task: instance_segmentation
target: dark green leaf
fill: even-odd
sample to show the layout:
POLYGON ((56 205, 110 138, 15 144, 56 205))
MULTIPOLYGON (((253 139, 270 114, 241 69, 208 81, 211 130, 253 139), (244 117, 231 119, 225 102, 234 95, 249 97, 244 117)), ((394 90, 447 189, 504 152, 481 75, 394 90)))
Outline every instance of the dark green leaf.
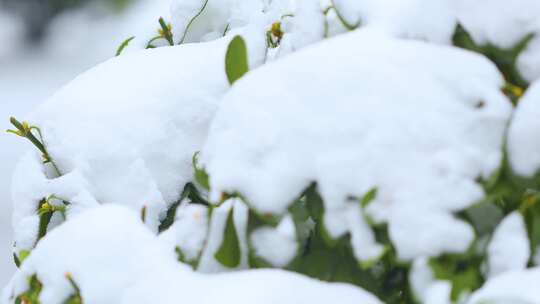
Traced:
POLYGON ((237 267, 240 263, 240 248, 239 241, 236 230, 234 220, 234 215, 233 208, 230 209, 227 219, 222 243, 220 247, 214 256, 221 264, 229 268, 237 267))
POLYGON ((209 177, 205 169, 198 166, 198 158, 199 152, 197 152, 193 155, 192 160, 192 164, 194 171, 194 178, 198 185, 204 188, 207 192, 210 188, 209 181, 209 177))

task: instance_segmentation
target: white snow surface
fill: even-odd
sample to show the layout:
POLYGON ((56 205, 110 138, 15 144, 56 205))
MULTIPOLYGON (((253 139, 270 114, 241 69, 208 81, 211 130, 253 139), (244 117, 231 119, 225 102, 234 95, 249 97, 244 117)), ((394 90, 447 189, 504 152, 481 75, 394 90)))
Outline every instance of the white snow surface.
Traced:
POLYGON ((537 37, 540 35, 540 2, 536 0, 517 0, 513 1, 497 0, 454 0, 453 4, 459 21, 471 35, 476 43, 483 45, 490 44, 497 46, 504 49, 508 49, 513 47, 528 35, 532 34, 536 35, 523 52, 518 57, 517 65, 521 74, 527 81, 532 82, 540 77, 540 38, 537 37))
POLYGON ((298 303, 306 301, 312 303, 328 303, 337 298, 343 299, 344 303, 382 303, 373 296, 359 288, 350 285, 324 283, 295 274, 280 270, 257 270, 215 275, 206 275, 192 272, 188 267, 177 262, 172 250, 168 249, 153 233, 144 226, 137 213, 123 206, 111 205, 103 205, 87 211, 51 232, 42 240, 25 262, 2 294, 1 303, 12 303, 14 298, 28 288, 27 278, 34 274, 44 284, 39 300, 44 304, 60 303, 75 292, 65 277, 66 273, 70 273, 80 290, 84 303, 132 303, 177 303, 179 297, 187 302, 208 303, 298 303))
POLYGON ((409 280, 411 289, 414 294, 416 299, 421 303, 438 304, 450 304, 451 287, 451 283, 447 281, 436 280, 426 257, 419 257, 414 260, 409 274, 409 280))
POLYGON ((284 217, 276 228, 268 227, 261 227, 252 232, 250 236, 252 245, 254 249, 254 253, 276 267, 284 267, 288 265, 296 255, 298 250, 298 244, 296 238, 294 223, 291 216, 289 215, 284 217))
POLYGON ((333 0, 334 4, 338 11, 350 25, 358 25, 379 29, 383 31, 399 37, 431 41, 431 42, 449 44, 456 25, 456 17, 452 5, 453 0, 369 0, 365 1, 351 0, 333 0))
POLYGON ((520 100, 510 125, 508 133, 508 152, 510 163, 515 173, 527 177, 532 177, 540 168, 540 122, 538 118, 540 115, 540 80, 532 84, 524 95, 520 100))
POLYGON ((70 273, 80 289, 85 303, 119 303, 123 291, 155 269, 177 267, 173 251, 168 251, 149 230, 145 228, 136 213, 124 207, 112 205, 104 205, 90 210, 74 218, 48 234, 37 246, 5 289, 2 299, 4 303, 11 303, 16 296, 27 290, 29 277, 35 274, 44 285, 39 300, 44 304, 60 304, 75 292, 66 278, 66 273, 70 273))
POLYGON ((333 303, 337 300, 344 304, 377 304, 382 303, 372 295, 352 285, 336 283, 325 283, 296 274, 280 270, 257 270, 241 271, 232 273, 208 275, 195 273, 187 276, 173 269, 173 271, 159 272, 143 281, 127 291, 122 303, 128 304, 139 304, 154 303, 169 304, 178 303, 179 298, 188 303, 212 304, 216 303, 259 304, 273 304, 277 303, 286 304, 311 303, 333 303))
MULTIPOLYGON (((501 160, 503 135, 511 110, 510 103, 499 90, 504 81, 493 64, 480 56, 450 47, 442 47, 414 41, 389 38, 368 30, 361 30, 327 40, 257 69, 238 81, 225 97, 213 123, 202 156, 209 172, 213 198, 217 199, 222 192, 241 192, 258 211, 282 214, 297 195, 315 180, 325 201, 325 209, 331 212, 345 208, 349 195, 361 196, 375 186, 379 189, 379 195, 366 211, 377 221, 389 223, 390 234, 401 259, 409 259, 422 255, 433 256, 444 252, 457 252, 465 250, 473 239, 472 227, 452 217, 451 212, 465 208, 483 197, 483 190, 475 181, 477 177, 487 178, 497 169, 501 160)), ((331 231, 340 227, 327 227, 334 236, 345 231, 331 231)))
MULTIPOLYGON (((78 77, 59 91, 27 119, 41 128, 47 148, 64 175, 58 178, 46 176, 37 161, 37 154, 32 166, 30 157, 22 158, 13 182, 14 228, 20 227, 19 219, 36 214, 35 210, 40 198, 53 194, 69 201, 82 194, 90 194, 95 202, 124 204, 138 211, 147 206, 147 223, 155 232, 168 205, 178 199, 185 184, 192 179, 191 158, 196 151, 200 150, 219 100, 229 87, 224 70, 225 53, 230 36, 213 42, 160 48, 122 55, 99 65, 78 77)), ((254 40, 247 39, 252 54, 257 54, 258 47, 254 40)), ((250 58, 255 66, 257 59, 255 55, 250 58)), ((73 208, 81 207, 74 201, 73 208)))
POLYGON ((538 19, 540 12, 540 2, 533 0, 517 0, 513 1, 497 0, 455 0, 454 3, 459 21, 469 32, 477 43, 484 44, 491 43, 502 48, 508 48, 512 47, 527 35, 540 30, 540 23, 538 19))
POLYGON ((522 270, 526 268, 531 254, 529 241, 526 227, 522 215, 516 211, 506 216, 496 229, 487 250, 488 254, 488 276, 493 277, 509 271, 518 270, 522 270))
POLYGON ((538 283, 540 280, 540 268, 531 268, 531 269, 519 271, 511 271, 496 277, 487 281, 481 289, 473 293, 467 304, 482 304, 486 303, 495 304, 533 304, 540 303, 540 290, 538 287, 538 283))
POLYGON ((161 241, 166 244, 171 251, 175 251, 177 247, 179 248, 184 255, 187 261, 192 261, 197 259, 202 251, 206 240, 208 229, 208 208, 202 205, 188 204, 181 204, 177 210, 174 223, 169 229, 159 235, 161 241))

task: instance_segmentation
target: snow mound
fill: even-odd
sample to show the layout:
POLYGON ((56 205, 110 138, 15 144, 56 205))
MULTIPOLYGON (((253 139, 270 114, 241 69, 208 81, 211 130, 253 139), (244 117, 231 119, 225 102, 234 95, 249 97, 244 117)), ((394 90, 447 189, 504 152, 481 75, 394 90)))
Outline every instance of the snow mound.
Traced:
MULTIPOLYGON (((457 49, 386 37, 368 30, 360 30, 355 32, 330 39, 257 69, 239 81, 225 97, 213 123, 202 156, 210 175, 211 197, 217 200, 222 192, 241 192, 252 207, 263 213, 283 214, 296 197, 313 182, 317 182, 325 203, 327 228, 334 238, 349 230, 358 231, 357 242, 373 243, 369 229, 362 229, 365 218, 359 212, 354 221, 331 220, 342 215, 351 203, 350 196, 361 197, 375 186, 379 194, 366 211, 376 222, 388 222, 391 237, 402 259, 466 250, 473 238, 473 228, 452 216, 452 212, 465 208, 484 196, 482 187, 475 181, 479 178, 487 179, 499 166, 502 156, 503 135, 512 106, 500 91, 503 81, 495 66, 483 57, 457 49)), ((379 254, 380 250, 373 250, 372 258, 379 254)))
POLYGON ((540 168, 540 122, 538 118, 540 115, 540 80, 530 86, 526 93, 521 99, 514 114, 508 133, 508 151, 510 163, 515 173, 527 177, 532 177, 540 168))
POLYGON ((529 304, 540 303, 540 289, 538 289, 538 283, 540 280, 540 268, 531 268, 531 269, 520 271, 512 271, 496 277, 490 280, 480 289, 473 294, 467 304, 473 304, 491 303, 496 304, 529 304))
MULTIPOLYGON (((224 59, 230 36, 213 42, 160 48, 122 55, 97 66, 73 80, 42 105, 27 119, 33 124, 40 127, 48 150, 63 175, 57 178, 47 173, 38 162, 37 157, 23 157, 13 182, 14 226, 16 230, 20 227, 20 220, 35 215, 39 200, 50 195, 54 195, 72 203, 67 210, 80 209, 86 204, 113 203, 129 206, 138 212, 147 207, 146 222, 155 232, 169 205, 178 199, 185 184, 192 180, 192 155, 200 150, 207 134, 209 123, 217 108, 219 99, 230 88, 225 74, 224 59), (82 194, 83 202, 78 204, 82 194)), ((262 61, 264 42, 246 34, 250 57, 250 63, 253 68, 262 61)), ((32 240, 24 240, 24 236, 33 237, 26 233, 21 233, 20 243, 28 247, 32 240)))
MULTIPOLYGON (((324 283, 295 274, 279 270, 259 270, 213 275, 205 275, 193 272, 186 266, 178 262, 172 251, 145 227, 136 213, 122 206, 104 205, 87 211, 71 220, 46 236, 27 259, 6 288, 0 299, 2 303, 12 303, 15 297, 28 289, 28 278, 35 274, 43 285, 39 298, 42 304, 52 304, 61 303, 76 292, 65 276, 69 273, 78 287, 82 300, 86 303, 176 303, 179 298, 188 303, 255 303, 298 303, 306 301, 313 303, 329 303, 337 298, 342 299, 343 303, 360 303, 371 304, 382 303, 373 296, 359 288, 345 284, 324 283)), ((193 214, 194 209, 182 213, 193 214)), ((233 203, 228 203, 229 210, 233 203)))
POLYGON ((250 270, 224 274, 207 275, 195 273, 187 277, 178 271, 172 271, 156 273, 159 279, 152 277, 142 281, 133 288, 127 291, 122 303, 136 304, 151 303, 171 304, 178 303, 178 298, 187 303, 198 303, 202 304, 225 303, 250 304, 254 303, 265 304, 332 303, 339 299, 339 303, 348 304, 358 303, 367 304, 377 304, 382 303, 372 295, 363 290, 348 284, 325 283, 296 274, 280 270, 250 270))
POLYGON ((26 291, 28 287, 28 278, 35 274, 44 286, 40 296, 41 304, 60 304, 75 292, 66 277, 69 272, 80 289, 82 297, 86 303, 119 303, 122 290, 132 285, 150 272, 161 267, 177 267, 173 253, 166 250, 157 239, 142 223, 135 212, 121 206, 106 205, 87 211, 49 233, 26 260, 4 291, 3 299, 7 304, 12 295, 16 296, 26 291))

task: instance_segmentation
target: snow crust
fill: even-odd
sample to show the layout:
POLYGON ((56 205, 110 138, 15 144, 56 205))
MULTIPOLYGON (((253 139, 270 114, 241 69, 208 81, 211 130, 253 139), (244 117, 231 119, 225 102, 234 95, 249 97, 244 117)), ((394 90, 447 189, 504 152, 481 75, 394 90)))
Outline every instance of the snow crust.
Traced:
MULTIPOLYGON (((450 215, 482 198, 483 190, 475 181, 478 177, 487 178, 499 167, 504 129, 511 112, 510 104, 500 91, 503 81, 496 68, 483 57, 456 49, 385 37, 366 29, 327 40, 257 69, 239 81, 226 95, 213 123, 203 151, 203 158, 210 175, 211 195, 215 200, 223 192, 239 192, 245 195, 250 205, 262 212, 283 213, 288 205, 312 182, 317 182, 328 212, 333 213, 347 207, 349 195, 360 197, 375 186, 379 189, 379 195, 366 211, 378 222, 388 222, 391 236, 401 259, 410 259, 420 255, 437 255, 444 251, 457 252, 465 250, 473 239, 472 228, 450 215), (270 83, 273 90, 266 89, 270 83)), ((329 225, 328 229, 334 237, 344 233, 343 225, 329 225)))
POLYGON ((540 168, 540 132, 540 121, 537 119, 540 114, 540 81, 536 81, 529 88, 521 99, 513 116, 508 133, 508 152, 510 163, 515 173, 527 177, 532 177, 540 168))

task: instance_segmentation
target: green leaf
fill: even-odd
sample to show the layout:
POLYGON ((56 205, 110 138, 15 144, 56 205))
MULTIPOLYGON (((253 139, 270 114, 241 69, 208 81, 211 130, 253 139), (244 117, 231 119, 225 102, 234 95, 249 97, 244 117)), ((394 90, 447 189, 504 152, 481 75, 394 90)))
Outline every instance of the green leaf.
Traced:
POLYGON ((236 230, 234 222, 234 217, 233 208, 231 208, 228 215, 222 243, 220 247, 214 256, 221 264, 229 268, 237 267, 240 263, 240 248, 239 241, 236 230))
POLYGON ((235 36, 231 41, 228 47, 225 60, 225 67, 228 80, 231 85, 235 83, 239 79, 249 71, 248 60, 247 47, 245 42, 243 38, 239 36, 235 36))
POLYGON ((480 270, 483 260, 481 257, 462 255, 452 255, 448 254, 437 258, 433 258, 428 262, 434 274, 436 279, 450 281, 452 284, 451 300, 455 301, 465 292, 470 292, 475 290, 483 284, 483 278, 480 272, 480 270))
POLYGON ((30 251, 26 250, 21 250, 19 253, 18 259, 21 265, 23 264, 21 263, 25 263, 24 262, 28 257, 30 255, 30 251))
POLYGON ((365 194, 360 201, 361 207, 363 209, 364 209, 376 198, 378 191, 379 190, 375 187, 374 187, 365 194))
POLYGON ((199 152, 197 152, 193 155, 192 160, 192 164, 194 171, 194 178, 198 185, 199 185, 208 191, 210 188, 209 181, 209 177, 207 173, 204 168, 199 167, 198 162, 198 158, 199 152))
POLYGON ((136 36, 132 36, 122 42, 121 44, 118 48, 115 56, 120 56, 123 51, 135 37, 136 36))
POLYGON ((39 304, 40 302, 39 297, 42 290, 42 284, 38 278, 37 275, 33 274, 28 280, 28 289, 24 293, 20 294, 16 297, 15 302, 17 304, 39 304))
POLYGON ((21 264, 21 262, 17 255, 14 252, 13 255, 14 262, 17 268, 20 268, 21 264))

